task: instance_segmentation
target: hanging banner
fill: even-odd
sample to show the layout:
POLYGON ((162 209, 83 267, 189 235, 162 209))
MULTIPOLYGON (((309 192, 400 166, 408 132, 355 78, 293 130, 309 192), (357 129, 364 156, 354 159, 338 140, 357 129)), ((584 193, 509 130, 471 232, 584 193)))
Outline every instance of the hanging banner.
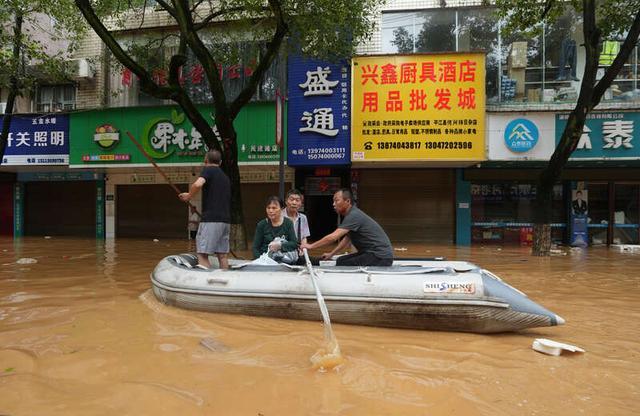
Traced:
POLYGON ((588 190, 584 188, 584 182, 578 182, 576 188, 572 189, 570 217, 571 219, 571 238, 570 242, 571 246, 584 247, 588 246, 589 239, 588 232, 588 190))
MULTIPOLYGON (((571 156, 571 160, 582 160, 625 159, 629 160, 640 159, 640 113, 632 112, 596 112, 588 114, 582 134, 574 151, 571 156)), ((568 114, 557 114, 556 119, 556 143, 559 143, 567 122, 568 114)))
MULTIPOLYGON (((90 111, 71 114, 71 134, 70 167, 94 167, 151 166, 146 158, 126 135, 127 130, 139 141, 145 150, 158 164, 171 165, 198 165, 202 163, 206 148, 202 135, 194 128, 189 120, 179 107, 167 106, 163 107, 132 107, 90 111)), ((277 164, 279 160, 279 147, 275 144, 273 133, 275 129, 275 109, 272 102, 248 104, 234 120, 237 136, 239 164, 277 164)), ((211 106, 197 106, 200 112, 213 128, 220 141, 214 122, 211 106)), ((227 143, 221 143, 223 148, 227 143)))
MULTIPOLYGON (((69 116, 65 114, 51 114, 47 115, 12 115, 5 153, 1 164, 5 165, 67 165, 69 161, 69 116)), ((4 118, 0 116, 0 124, 4 118)))
POLYGON ((481 53, 447 53, 434 55, 400 55, 357 57, 352 60, 353 97, 352 102, 352 162, 385 161, 480 161, 485 159, 485 55, 481 53))
POLYGON ((335 165, 349 164, 350 131, 350 81, 348 64, 332 64, 321 61, 304 59, 298 56, 292 56, 288 63, 288 80, 289 84, 288 99, 288 165, 295 166, 335 165))

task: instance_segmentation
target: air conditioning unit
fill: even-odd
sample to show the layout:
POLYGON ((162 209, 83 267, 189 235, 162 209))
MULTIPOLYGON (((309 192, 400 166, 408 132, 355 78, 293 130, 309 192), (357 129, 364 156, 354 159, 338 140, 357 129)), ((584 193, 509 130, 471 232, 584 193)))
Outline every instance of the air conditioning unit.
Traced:
POLYGON ((83 59, 74 59, 70 61, 70 71, 71 75, 74 79, 83 80, 88 80, 94 78, 95 72, 92 63, 86 59, 82 58, 83 59))

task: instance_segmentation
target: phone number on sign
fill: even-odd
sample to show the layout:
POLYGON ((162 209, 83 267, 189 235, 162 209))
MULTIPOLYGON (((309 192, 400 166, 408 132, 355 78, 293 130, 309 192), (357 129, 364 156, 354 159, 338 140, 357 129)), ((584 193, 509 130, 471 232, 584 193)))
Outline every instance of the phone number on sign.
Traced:
POLYGON ((343 147, 338 147, 334 148, 309 148, 307 151, 307 156, 308 160, 327 159, 343 159, 346 153, 346 149, 343 147))
MULTIPOLYGON (((469 141, 428 141, 424 142, 424 149, 473 149, 473 143, 469 141)), ((422 148, 422 142, 394 141, 388 142, 379 142, 375 144, 379 150, 399 149, 414 150, 418 150, 422 148)))

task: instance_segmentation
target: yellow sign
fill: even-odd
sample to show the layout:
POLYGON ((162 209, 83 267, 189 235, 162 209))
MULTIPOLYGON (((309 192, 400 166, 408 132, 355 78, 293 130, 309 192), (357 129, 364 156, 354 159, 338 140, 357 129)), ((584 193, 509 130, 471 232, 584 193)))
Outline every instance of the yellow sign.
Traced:
POLYGON ((383 161, 479 161, 485 159, 485 53, 451 53, 428 55, 399 55, 359 57, 352 60, 352 162, 383 161))

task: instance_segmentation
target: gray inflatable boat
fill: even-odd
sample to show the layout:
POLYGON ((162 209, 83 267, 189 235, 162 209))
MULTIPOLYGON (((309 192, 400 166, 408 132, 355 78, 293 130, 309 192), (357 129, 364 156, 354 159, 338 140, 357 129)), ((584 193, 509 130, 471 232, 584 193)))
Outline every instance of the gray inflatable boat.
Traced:
MULTIPOLYGON (((529 299, 525 294, 510 286, 488 271, 468 262, 433 260, 396 260, 391 267, 349 267, 327 266, 313 267, 320 290, 325 300, 332 322, 348 324, 414 329, 487 333, 494 333, 565 324, 562 318, 529 299)), ((198 268, 196 256, 189 254, 169 256, 160 261, 150 276, 154 294, 163 303, 182 308, 220 313, 239 314, 291 319, 322 320, 310 274, 305 266, 272 265, 267 266, 244 263, 233 264, 230 270, 206 270, 198 268)))

